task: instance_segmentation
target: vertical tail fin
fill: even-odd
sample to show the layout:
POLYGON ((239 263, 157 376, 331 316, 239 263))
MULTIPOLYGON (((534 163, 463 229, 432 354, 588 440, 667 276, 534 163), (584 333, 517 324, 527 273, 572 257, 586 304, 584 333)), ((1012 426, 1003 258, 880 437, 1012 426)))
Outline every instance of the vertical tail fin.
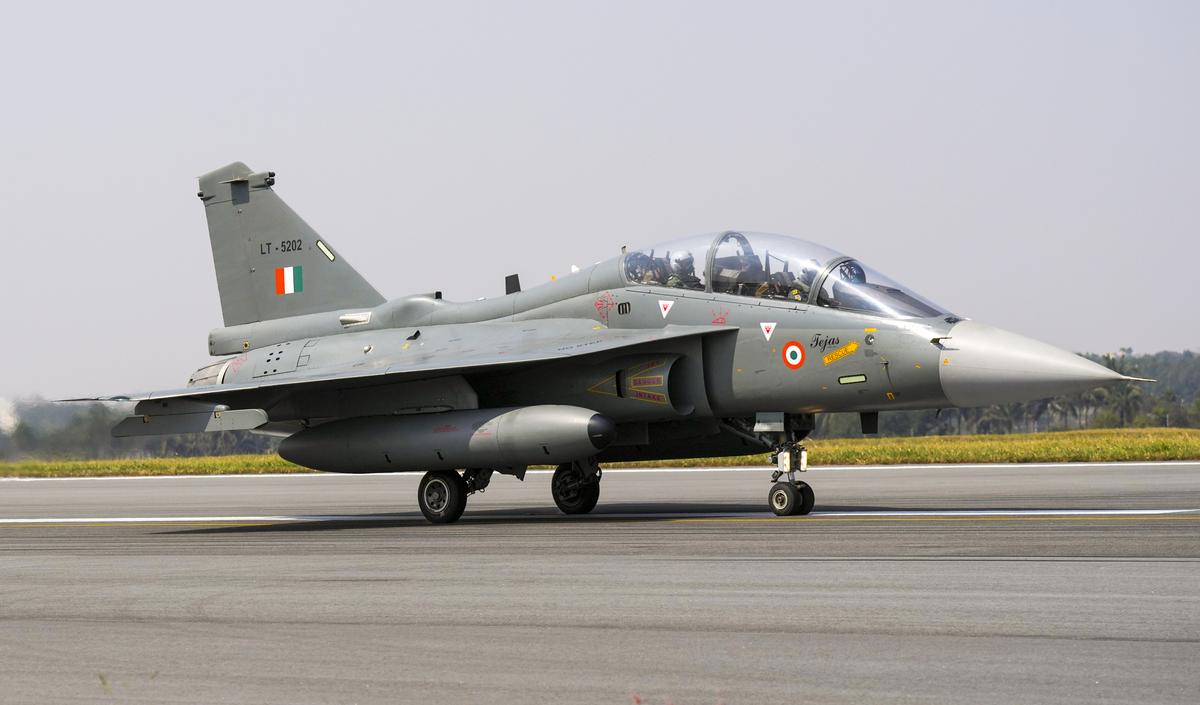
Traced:
POLYGON ((201 176, 199 196, 204 203, 225 326, 348 308, 371 308, 383 302, 384 298, 273 191, 274 172, 254 172, 243 163, 235 162, 201 176))

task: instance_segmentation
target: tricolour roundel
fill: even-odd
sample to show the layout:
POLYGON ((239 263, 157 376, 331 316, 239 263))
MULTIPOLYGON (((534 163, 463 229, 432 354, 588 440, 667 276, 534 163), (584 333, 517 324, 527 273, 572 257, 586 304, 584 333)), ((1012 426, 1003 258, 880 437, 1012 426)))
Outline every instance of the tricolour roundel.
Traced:
POLYGON ((782 353, 782 358, 785 365, 790 369, 796 370, 801 368, 804 364, 806 357, 806 352, 804 346, 800 343, 796 341, 790 341, 783 346, 782 353))

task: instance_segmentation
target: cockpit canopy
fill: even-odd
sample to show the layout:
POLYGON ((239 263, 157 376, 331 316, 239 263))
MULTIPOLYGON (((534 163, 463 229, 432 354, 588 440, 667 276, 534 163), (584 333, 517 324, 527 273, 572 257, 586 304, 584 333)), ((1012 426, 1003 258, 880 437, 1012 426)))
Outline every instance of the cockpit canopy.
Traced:
POLYGON ((726 232, 716 235, 703 235, 625 254, 622 267, 629 285, 641 284, 790 301, 898 318, 926 318, 944 314, 946 310, 851 257, 814 243, 775 234, 744 232, 726 232))

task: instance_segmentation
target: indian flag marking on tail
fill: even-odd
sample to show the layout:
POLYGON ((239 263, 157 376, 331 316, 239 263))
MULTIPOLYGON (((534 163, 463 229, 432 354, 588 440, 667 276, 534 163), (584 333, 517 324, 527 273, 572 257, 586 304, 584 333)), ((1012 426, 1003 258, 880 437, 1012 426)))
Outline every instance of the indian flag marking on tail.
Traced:
POLYGON ((293 267, 283 267, 275 269, 275 289, 277 295, 283 295, 301 292, 303 288, 302 266, 295 266, 293 267))

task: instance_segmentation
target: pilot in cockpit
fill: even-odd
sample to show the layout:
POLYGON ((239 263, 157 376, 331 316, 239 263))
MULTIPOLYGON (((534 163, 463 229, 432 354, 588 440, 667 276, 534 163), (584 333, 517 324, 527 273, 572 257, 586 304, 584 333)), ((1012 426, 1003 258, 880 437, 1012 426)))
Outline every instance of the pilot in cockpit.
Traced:
POLYGON ((820 263, 816 260, 809 260, 802 265, 800 274, 794 283, 789 295, 789 297, 798 301, 802 301, 807 299, 816 276, 820 268, 820 263))
POLYGON ((667 279, 667 286, 678 288, 697 289, 702 289, 703 285, 700 279, 695 275, 694 266, 694 258, 690 251, 681 250, 672 254, 670 260, 671 271, 667 279))
POLYGON ((799 276, 785 270, 772 273, 767 281, 762 282, 755 292, 755 296, 762 298, 786 299, 801 302, 805 301, 807 297, 820 266, 816 260, 809 260, 801 265, 799 276))
POLYGON ((662 278, 659 271, 660 263, 644 253, 638 252, 632 252, 626 260, 626 273, 630 281, 639 284, 661 284, 662 278))
POLYGON ((794 275, 786 271, 780 271, 771 274, 769 279, 760 283, 754 293, 757 298, 771 298, 776 299, 793 298, 796 291, 794 275))
POLYGON ((832 288, 833 299, 840 307, 864 310, 872 310, 876 305, 865 295, 868 288, 866 273, 862 266, 855 261, 851 260, 840 264, 835 272, 838 279, 834 281, 832 288))

